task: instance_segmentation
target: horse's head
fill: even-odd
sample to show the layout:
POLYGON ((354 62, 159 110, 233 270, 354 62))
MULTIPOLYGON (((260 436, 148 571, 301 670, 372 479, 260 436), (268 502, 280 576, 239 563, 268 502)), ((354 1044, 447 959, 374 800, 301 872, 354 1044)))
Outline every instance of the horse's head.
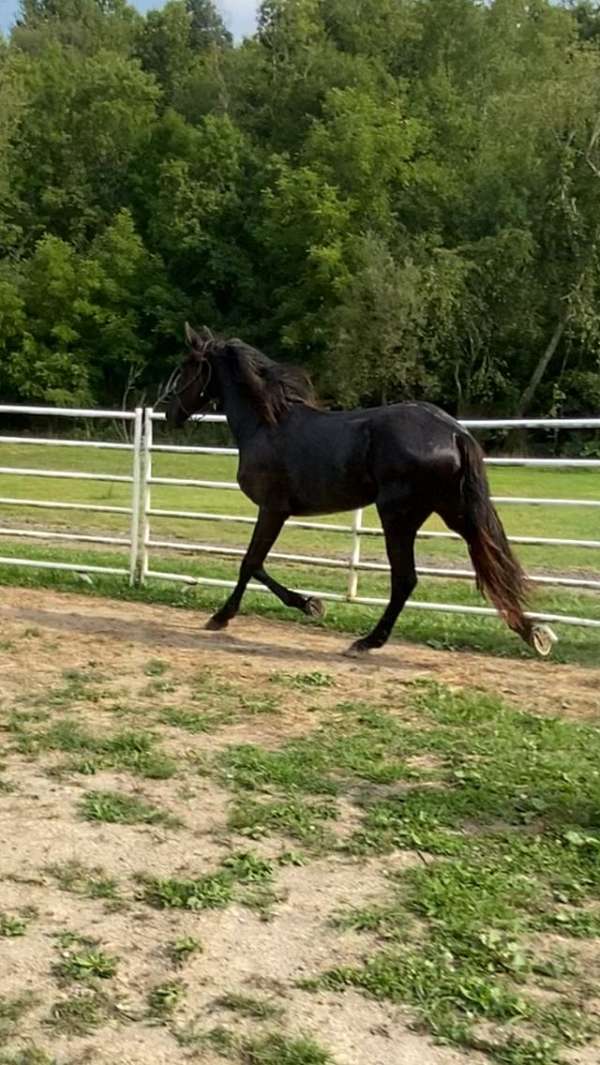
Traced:
POLYGON ((166 417, 168 425, 177 428, 181 427, 190 416, 205 408, 216 395, 216 382, 214 378, 210 356, 214 341, 212 334, 205 328, 198 333, 185 323, 185 337, 187 345, 187 352, 180 367, 171 378, 168 388, 168 402, 166 417))

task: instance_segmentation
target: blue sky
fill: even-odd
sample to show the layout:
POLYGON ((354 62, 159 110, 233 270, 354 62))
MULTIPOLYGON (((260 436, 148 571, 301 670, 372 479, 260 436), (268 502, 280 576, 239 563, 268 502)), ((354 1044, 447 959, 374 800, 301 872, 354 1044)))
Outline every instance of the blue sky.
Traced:
MULTIPOLYGON (((217 5, 222 12, 229 27, 238 39, 252 32, 255 25, 255 15, 257 0, 217 0, 217 5)), ((19 6, 19 0, 0 0, 0 30, 6 31, 12 23, 19 6)), ((139 10, 145 11, 150 8, 162 6, 160 0, 131 0, 139 10)))

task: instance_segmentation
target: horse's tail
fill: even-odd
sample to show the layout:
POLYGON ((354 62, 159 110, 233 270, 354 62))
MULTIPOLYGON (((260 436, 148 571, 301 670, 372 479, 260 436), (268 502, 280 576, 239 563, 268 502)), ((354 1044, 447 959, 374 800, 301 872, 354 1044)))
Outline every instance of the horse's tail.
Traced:
POLYGON ((512 550, 499 517, 491 499, 481 448, 471 436, 461 433, 456 439, 462 460, 462 471, 461 493, 465 537, 475 572, 478 589, 489 598, 510 627, 528 643, 532 642, 533 625, 524 613, 528 592, 526 577, 512 550))

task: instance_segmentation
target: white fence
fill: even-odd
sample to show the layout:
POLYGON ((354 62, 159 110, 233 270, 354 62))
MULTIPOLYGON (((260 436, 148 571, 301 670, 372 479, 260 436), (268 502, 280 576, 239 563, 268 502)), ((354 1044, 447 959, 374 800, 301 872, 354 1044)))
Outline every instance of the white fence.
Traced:
MULTIPOLYGON (((237 455, 234 447, 189 446, 155 443, 154 425, 165 417, 151 408, 123 411, 55 409, 0 405, 0 414, 19 414, 80 420, 102 419, 127 425, 132 442, 124 443, 71 439, 0 435, 0 444, 27 445, 129 451, 131 458, 129 474, 94 473, 0 465, 0 475, 110 482, 129 486, 129 505, 121 506, 0 496, 0 508, 30 508, 124 515, 128 522, 128 535, 118 536, 0 526, 0 536, 64 543, 104 545, 127 550, 128 566, 75 563, 0 555, 0 564, 71 571, 128 576, 132 585, 154 579, 229 588, 234 581, 154 569, 151 558, 157 551, 188 552, 207 556, 242 557, 244 548, 154 537, 153 519, 188 519, 196 522, 229 523, 253 526, 255 517, 181 509, 166 509, 153 506, 153 486, 176 486, 183 493, 188 489, 214 489, 240 491, 236 482, 156 476, 152 459, 159 453, 186 454, 191 456, 216 455, 237 455)), ((346 557, 323 557, 274 551, 268 557, 287 563, 347 571, 346 594, 327 590, 296 589, 302 593, 328 600, 382 606, 387 600, 359 594, 360 573, 387 573, 387 564, 361 559, 361 538, 383 536, 381 528, 365 526, 363 510, 357 510, 347 524, 290 520, 287 527, 345 535, 350 545, 346 557)), ((462 423, 471 430, 497 428, 600 429, 600 419, 573 419, 473 420, 462 423)), ((600 458, 521 458, 487 458, 490 466, 600 469, 600 458)), ((593 500, 495 496, 495 503, 524 506, 600 508, 600 498, 593 500)), ((600 539, 578 539, 517 535, 509 538, 516 544, 584 548, 594 552, 600 550, 600 539)), ((533 584, 600 592, 600 578, 553 575, 530 577, 533 584)), ((408 608, 494 617, 495 611, 488 607, 436 602, 409 601, 408 608)), ((437 566, 419 566, 418 573, 427 577, 449 579, 473 579, 471 569, 437 566)), ((563 614, 531 613, 537 620, 600 628, 599 619, 563 614)), ((418 535, 426 539, 460 539, 455 533, 424 530, 418 535)), ((197 420, 206 423, 225 422, 223 415, 209 415, 197 420)), ((263 592, 263 586, 249 585, 263 592)))

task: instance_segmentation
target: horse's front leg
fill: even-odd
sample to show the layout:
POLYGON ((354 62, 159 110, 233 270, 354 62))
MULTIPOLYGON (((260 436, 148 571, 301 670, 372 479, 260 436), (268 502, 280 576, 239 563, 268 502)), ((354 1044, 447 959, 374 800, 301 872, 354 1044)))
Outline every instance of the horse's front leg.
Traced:
POLYGON ((237 613, 247 585, 253 576, 263 573, 262 568, 263 562, 278 536, 288 516, 286 512, 275 511, 261 507, 250 543, 241 564, 237 584, 225 604, 207 621, 206 628, 210 630, 219 630, 225 628, 229 622, 237 613))

